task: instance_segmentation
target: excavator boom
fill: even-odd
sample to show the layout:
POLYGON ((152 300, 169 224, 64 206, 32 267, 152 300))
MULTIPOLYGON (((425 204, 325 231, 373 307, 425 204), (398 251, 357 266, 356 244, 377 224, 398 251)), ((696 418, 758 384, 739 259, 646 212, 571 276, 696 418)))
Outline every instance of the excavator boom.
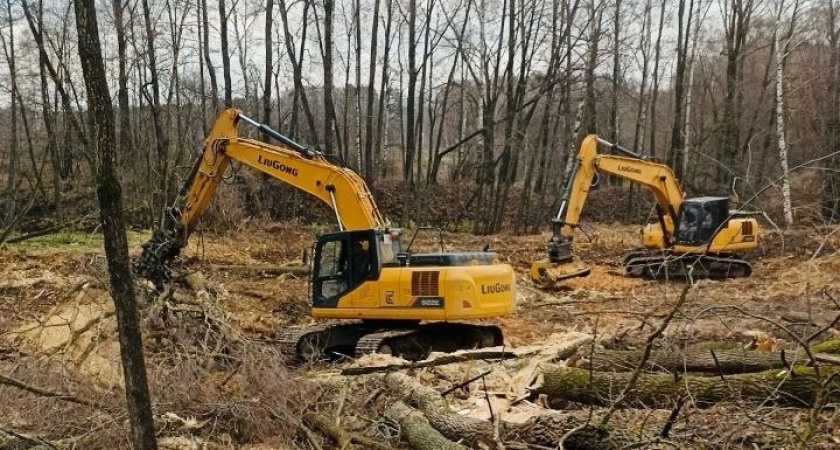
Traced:
POLYGON ((227 109, 219 115, 205 141, 203 151, 192 168, 173 205, 165 210, 163 221, 151 240, 143 245, 143 253, 135 265, 135 272, 160 284, 165 281, 168 273, 166 266, 186 244, 199 219, 211 200, 231 160, 238 161, 317 197, 335 211, 340 230, 383 228, 389 226, 379 211, 364 180, 351 169, 331 163, 320 153, 309 149, 246 116, 236 109, 227 109), (242 121, 247 122, 263 133, 281 142, 280 146, 272 145, 256 140, 239 137, 238 125, 242 121))

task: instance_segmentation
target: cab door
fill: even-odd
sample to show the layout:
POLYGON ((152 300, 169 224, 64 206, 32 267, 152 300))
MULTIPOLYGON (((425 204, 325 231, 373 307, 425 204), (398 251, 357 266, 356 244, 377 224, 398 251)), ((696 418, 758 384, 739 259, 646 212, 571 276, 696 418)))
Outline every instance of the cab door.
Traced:
POLYGON ((312 291, 313 307, 337 307, 341 299, 343 306, 356 307, 369 307, 375 305, 376 300, 373 294, 373 285, 378 276, 378 263, 375 247, 374 235, 372 230, 335 233, 321 236, 316 247, 312 291))
POLYGON ((318 242, 316 247, 312 289, 312 299, 314 307, 336 307, 339 299, 348 289, 350 272, 346 270, 347 252, 347 243, 345 236, 339 235, 323 236, 318 242))

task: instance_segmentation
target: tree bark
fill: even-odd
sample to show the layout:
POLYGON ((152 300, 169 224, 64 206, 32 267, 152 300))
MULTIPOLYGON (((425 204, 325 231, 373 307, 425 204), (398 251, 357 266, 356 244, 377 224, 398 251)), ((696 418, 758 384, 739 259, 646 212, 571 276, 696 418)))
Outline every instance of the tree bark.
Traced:
MULTIPOLYGON (((786 364, 803 364, 804 352, 787 351, 784 356, 779 352, 764 352, 734 348, 714 348, 702 346, 706 348, 690 347, 684 350, 659 350, 652 353, 646 364, 646 370, 665 371, 674 373, 697 372, 713 374, 734 374, 755 372, 786 367, 786 364)), ((601 371, 629 372, 633 370, 642 358, 642 351, 626 351, 606 350, 583 356, 570 364, 570 366, 601 371)))
POLYGON ((336 117, 333 100, 333 16, 335 5, 335 0, 324 0, 324 28, 323 51, 323 58, 324 78, 323 82, 324 90, 323 100, 324 110, 324 152, 331 155, 336 153, 333 148, 334 126, 335 128, 336 117))
POLYGON ((114 170, 114 150, 116 143, 113 111, 101 49, 94 0, 77 0, 74 2, 78 37, 78 49, 87 95, 87 100, 92 118, 93 143, 97 151, 99 164, 96 168, 97 193, 100 207, 100 219, 104 235, 104 246, 109 270, 111 295, 115 306, 129 420, 132 431, 132 442, 135 449, 151 450, 157 447, 145 366, 141 333, 139 327, 134 286, 129 264, 128 249, 123 212, 121 187, 114 170))
POLYGON ((152 89, 152 95, 149 101, 151 108, 156 150, 155 161, 155 166, 157 185, 153 187, 152 204, 154 211, 161 211, 167 203, 168 169, 168 144, 161 117, 160 86, 156 61, 155 38, 156 31, 152 28, 151 13, 148 0, 143 0, 142 5, 146 35, 147 44, 146 48, 150 75, 150 82, 152 89))
POLYGON ((221 50, 224 85, 224 107, 229 108, 233 106, 232 97, 231 74, 230 72, 231 68, 227 26, 227 14, 225 0, 218 0, 220 21, 220 28, 221 50))
POLYGON ((451 441, 445 437, 431 426, 430 422, 426 419, 422 413, 410 407, 401 401, 397 401, 388 408, 385 413, 386 417, 396 422, 400 425, 401 434, 409 443, 412 449, 419 450, 468 450, 469 448, 465 446, 451 441))
POLYGON ((685 137, 683 133, 685 126, 685 75, 688 57, 690 33, 693 15, 694 4, 693 0, 689 2, 686 12, 686 0, 679 0, 678 13, 678 29, 676 62, 674 78, 674 106, 670 149, 668 153, 668 164, 675 172, 676 177, 680 180, 684 178, 682 159, 684 159, 685 137))
MULTIPOLYGON (((840 401, 840 379, 832 374, 840 371, 838 367, 821 367, 819 373, 812 367, 794 366, 792 371, 770 370, 756 373, 715 377, 685 376, 679 377, 669 374, 642 374, 627 393, 619 407, 671 408, 680 396, 690 398, 696 407, 706 407, 722 402, 745 402, 753 404, 775 404, 784 406, 811 407, 820 396, 830 402, 840 401), (823 386, 824 381, 830 381, 827 386, 823 386)), ((612 397, 627 384, 631 377, 629 373, 604 373, 581 369, 551 365, 544 367, 544 383, 536 392, 556 399, 586 404, 606 406, 612 404, 612 397)))
MULTIPOLYGON (((209 31, 208 9, 207 0, 200 0, 201 8, 202 34, 204 64, 206 65, 210 82, 211 97, 214 113, 218 113, 219 108, 218 103, 218 89, 216 75, 210 54, 209 31)), ((203 91, 201 95, 206 95, 203 91)))
POLYGON ((521 424, 517 424, 500 421, 496 430, 493 423, 461 415, 451 411, 444 400, 438 392, 421 384, 414 379, 401 373, 390 373, 385 379, 389 389, 408 405, 419 410, 431 426, 447 438, 461 442, 470 447, 488 446, 492 448, 496 446, 496 434, 501 441, 516 441, 545 447, 556 448, 562 441, 564 449, 610 449, 616 446, 607 430, 588 425, 571 417, 552 415, 539 416, 521 424))
POLYGON ((118 140, 119 144, 117 158, 117 160, 121 166, 129 161, 128 155, 132 148, 132 137, 128 88, 127 57, 127 43, 125 31, 124 16, 124 6, 122 0, 112 0, 112 6, 114 17, 117 40, 118 60, 118 93, 117 91, 119 124, 118 131, 118 140))
POLYGON ((274 0, 266 0, 265 25, 265 66, 263 98, 263 123, 267 124, 271 124, 271 107, 273 63, 273 12, 274 0))

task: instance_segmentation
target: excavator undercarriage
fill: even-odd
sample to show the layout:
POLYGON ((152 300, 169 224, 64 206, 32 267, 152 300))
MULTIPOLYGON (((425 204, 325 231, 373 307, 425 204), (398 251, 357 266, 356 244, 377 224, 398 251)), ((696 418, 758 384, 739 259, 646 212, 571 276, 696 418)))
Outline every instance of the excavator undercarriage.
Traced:
POLYGON ((623 265, 626 276, 660 280, 679 279, 699 279, 703 278, 720 279, 747 277, 752 274, 752 267, 748 262, 733 254, 678 254, 667 250, 663 251, 649 250, 636 250, 625 255, 623 265))
POLYGON ((498 326, 447 322, 420 323, 416 321, 365 321, 333 325, 325 325, 285 330, 278 335, 277 342, 286 355, 293 355, 297 361, 306 362, 326 359, 333 360, 358 357, 371 353, 381 353, 388 354, 412 361, 422 360, 428 357, 431 352, 450 352, 465 349, 499 346, 503 344, 502 330, 498 326))

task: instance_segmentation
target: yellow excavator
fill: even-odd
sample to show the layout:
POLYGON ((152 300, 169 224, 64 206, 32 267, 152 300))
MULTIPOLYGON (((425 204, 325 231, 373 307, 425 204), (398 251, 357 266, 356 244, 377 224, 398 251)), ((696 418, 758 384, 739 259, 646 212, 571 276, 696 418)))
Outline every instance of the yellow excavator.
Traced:
POLYGON ((666 165, 642 158, 639 154, 593 135, 586 136, 582 143, 570 177, 563 188, 559 209, 552 220, 553 234, 548 245, 548 258, 533 262, 530 272, 531 278, 539 284, 552 284, 563 279, 588 275, 590 271, 573 252, 574 234, 590 189, 598 173, 613 175, 647 187, 656 199, 657 222, 647 224, 642 230, 644 250, 632 251, 624 257, 624 273, 629 276, 661 279, 678 277, 707 278, 747 277, 751 274, 751 265, 736 254, 757 248, 758 223, 749 213, 730 211, 728 198, 710 196, 686 198, 672 170, 666 165), (621 154, 598 154, 599 144, 621 154))
POLYGON ((142 253, 134 263, 135 273, 151 280, 160 288, 171 277, 168 265, 186 244, 230 162, 238 161, 319 198, 335 212, 339 230, 318 236, 315 242, 311 276, 311 313, 313 317, 327 319, 357 319, 350 323, 283 330, 278 333, 280 344, 301 359, 358 355, 373 352, 389 353, 409 359, 423 359, 430 352, 499 345, 503 343, 502 330, 495 325, 460 323, 452 321, 496 318, 512 314, 515 303, 515 275, 511 266, 499 262, 497 254, 489 251, 463 252, 411 253, 401 246, 401 230, 391 227, 381 214, 364 180, 354 171, 340 163, 334 163, 321 153, 305 147, 234 109, 221 112, 205 142, 202 154, 192 168, 173 205, 165 209, 161 226, 142 247, 142 253), (278 141, 280 146, 238 136, 238 125, 247 122, 265 135, 278 141))

